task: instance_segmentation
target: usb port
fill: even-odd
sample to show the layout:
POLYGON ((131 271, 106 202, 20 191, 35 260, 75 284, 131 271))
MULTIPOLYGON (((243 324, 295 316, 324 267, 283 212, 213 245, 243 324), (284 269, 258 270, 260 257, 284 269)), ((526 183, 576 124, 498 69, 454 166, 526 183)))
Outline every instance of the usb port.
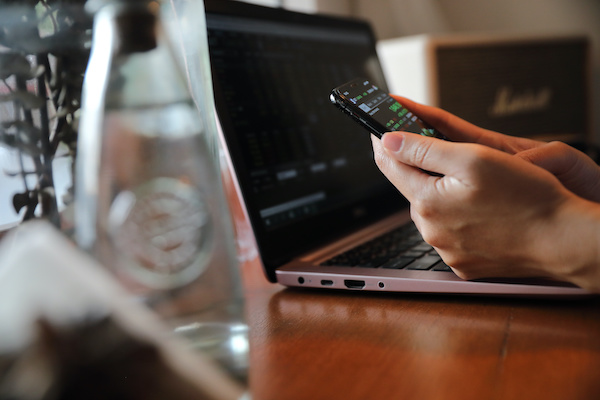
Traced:
POLYGON ((333 285, 333 281, 331 280, 321 280, 321 285, 324 286, 331 286, 333 285))
POLYGON ((347 288, 354 289, 363 289, 365 285, 365 281, 361 280, 344 280, 344 283, 347 288))

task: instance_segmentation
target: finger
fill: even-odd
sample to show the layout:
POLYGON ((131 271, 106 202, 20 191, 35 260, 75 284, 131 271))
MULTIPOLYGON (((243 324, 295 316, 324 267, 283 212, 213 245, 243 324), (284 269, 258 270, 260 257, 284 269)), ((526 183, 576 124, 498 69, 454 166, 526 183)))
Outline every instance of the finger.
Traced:
POLYGON ((530 139, 511 137, 503 134, 479 127, 453 114, 439 108, 434 107, 421 104, 404 97, 392 95, 402 105, 453 141, 462 142, 467 142, 480 144, 513 154, 519 151, 543 144, 530 139))
POLYGON ((384 148, 381 140, 372 137, 373 148, 376 162, 380 170, 387 178, 403 195, 411 203, 423 197, 423 190, 429 187, 429 179, 436 178, 416 167, 400 162, 384 148))
POLYGON ((465 160, 472 159, 476 154, 467 148, 468 144, 459 144, 407 132, 392 132, 384 134, 381 140, 383 147, 390 156, 401 163, 427 171, 447 176, 461 177, 464 167, 465 160))
POLYGON ((393 98, 420 118, 447 136, 454 141, 462 141, 478 143, 480 140, 484 140, 484 130, 444 110, 434 107, 418 103, 404 97, 392 95, 393 98))

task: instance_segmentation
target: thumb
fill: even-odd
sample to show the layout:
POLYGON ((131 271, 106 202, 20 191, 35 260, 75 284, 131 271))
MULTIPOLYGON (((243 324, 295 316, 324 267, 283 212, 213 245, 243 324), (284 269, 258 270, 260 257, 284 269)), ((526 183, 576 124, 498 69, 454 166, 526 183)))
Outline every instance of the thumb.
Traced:
POLYGON ((600 178, 600 171, 597 166, 596 162, 583 153, 561 142, 550 142, 550 143, 523 151, 515 154, 517 156, 548 171, 558 178, 565 187, 576 194, 592 201, 600 201, 600 190, 599 186, 600 178))
POLYGON ((460 148, 466 144, 459 144, 450 142, 413 133, 403 132, 391 132, 384 134, 381 140, 383 146, 387 152, 397 160, 407 165, 422 169, 431 172, 443 175, 453 175, 463 168, 458 168, 464 160, 464 155, 460 148))
POLYGON ((560 177, 574 172, 578 172, 576 167, 579 161, 573 152, 566 150, 567 145, 559 142, 551 142, 547 144, 522 151, 515 154, 517 156, 552 173, 553 174, 560 177))

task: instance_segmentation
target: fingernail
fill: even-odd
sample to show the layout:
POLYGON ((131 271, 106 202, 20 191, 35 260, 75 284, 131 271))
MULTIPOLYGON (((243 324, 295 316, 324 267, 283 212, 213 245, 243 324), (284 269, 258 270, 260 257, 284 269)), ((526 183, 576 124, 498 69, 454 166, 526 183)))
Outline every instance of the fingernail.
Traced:
POLYGON ((382 141, 383 146, 389 151, 394 152, 398 152, 400 149, 402 145, 403 141, 403 136, 396 134, 384 134, 382 141))

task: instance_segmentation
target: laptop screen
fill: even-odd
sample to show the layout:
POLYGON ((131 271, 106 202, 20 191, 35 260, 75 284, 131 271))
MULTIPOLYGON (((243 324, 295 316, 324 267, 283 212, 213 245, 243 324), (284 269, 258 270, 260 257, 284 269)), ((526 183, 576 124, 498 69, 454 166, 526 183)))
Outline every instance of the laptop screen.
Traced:
POLYGON ((406 204, 374 164, 369 134, 330 104, 329 95, 332 88, 361 75, 385 88, 384 77, 376 54, 373 34, 368 24, 357 20, 311 15, 236 2, 206 1, 208 37, 217 113, 263 262, 270 269, 304 252, 398 210, 406 204))

